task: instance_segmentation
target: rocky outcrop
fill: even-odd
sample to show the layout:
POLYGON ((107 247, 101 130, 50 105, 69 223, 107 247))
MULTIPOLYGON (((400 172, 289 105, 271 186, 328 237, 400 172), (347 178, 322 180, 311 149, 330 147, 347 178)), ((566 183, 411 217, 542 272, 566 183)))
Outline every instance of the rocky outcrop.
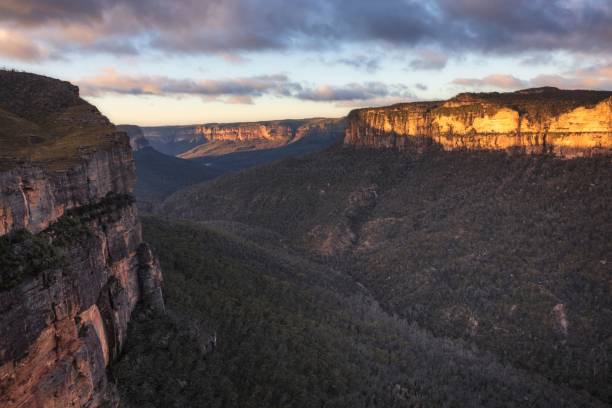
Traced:
POLYGON ((151 145, 144 135, 143 131, 139 126, 133 125, 118 125, 117 128, 120 131, 125 132, 128 136, 130 141, 130 145, 133 151, 138 151, 151 145))
POLYGON ((166 127, 143 128, 145 136, 157 150, 167 154, 177 155, 183 158, 195 158, 207 155, 225 154, 240 150, 268 149, 310 139, 317 141, 323 139, 331 139, 336 140, 344 130, 344 121, 340 119, 304 119, 302 120, 288 120, 221 124, 211 124, 188 126, 166 127))
POLYGON ((32 162, 22 163, 11 169, 0 173, 0 235, 19 229, 27 229, 33 232, 38 232, 48 227, 50 223, 58 219, 66 210, 100 200, 111 192, 122 194, 131 192, 135 181, 135 168, 127 140, 122 140, 122 136, 118 132, 115 146, 103 149, 81 156, 78 163, 60 171, 46 169, 41 165, 32 162))
POLYGON ((141 295, 143 302, 156 312, 165 313, 165 307, 161 289, 162 283, 161 267, 150 248, 146 243, 142 243, 138 249, 139 278, 141 295))
POLYGON ((610 153, 612 146, 612 92, 584 91, 566 91, 553 88, 540 88, 508 93, 461 94, 447 101, 399 104, 388 107, 356 110, 349 114, 344 145, 383 148, 391 147, 402 150, 414 148, 420 149, 435 146, 448 150, 462 149, 473 150, 503 150, 542 154, 553 154, 566 157, 585 156, 610 153))
POLYGON ((127 327, 132 311, 140 300, 156 311, 163 311, 160 267, 147 246, 142 243, 141 229, 131 194, 135 180, 134 164, 127 136, 119 131, 92 106, 80 99, 76 88, 64 82, 29 74, 0 71, 0 82, 6 85, 0 93, 0 111, 5 113, 4 117, 19 118, 7 132, 6 126, 0 133, 3 157, 0 173, 0 407, 17 407, 118 406, 118 399, 114 386, 107 378, 107 368, 119 354, 127 336, 127 327), (36 140, 30 137, 32 128, 36 131, 36 140))

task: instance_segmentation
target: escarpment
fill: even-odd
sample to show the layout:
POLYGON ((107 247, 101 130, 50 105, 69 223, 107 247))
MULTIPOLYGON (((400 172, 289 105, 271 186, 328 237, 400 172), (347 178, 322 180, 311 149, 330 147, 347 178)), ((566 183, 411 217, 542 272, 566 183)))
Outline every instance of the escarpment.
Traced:
POLYGON ((344 130, 344 121, 340 119, 316 119, 288 120, 236 123, 217 123, 189 126, 143 128, 144 135, 156 149, 164 153, 178 156, 189 159, 205 156, 226 154, 237 151, 269 149, 283 146, 299 142, 308 142, 319 143, 328 141, 335 142, 344 130))
POLYGON ((382 108, 358 109, 349 114, 344 145, 383 148, 389 147, 403 150, 413 148, 421 149, 430 146, 437 146, 446 150, 464 149, 471 150, 504 150, 540 154, 552 154, 565 157, 588 156, 611 153, 612 145, 612 92, 598 91, 569 91, 552 88, 539 88, 507 93, 469 93, 461 94, 447 101, 423 102, 400 104, 382 108))
POLYGON ((242 123, 232 124, 213 124, 203 125, 196 128, 195 132, 202 135, 209 141, 243 141, 264 140, 279 143, 287 143, 313 135, 320 134, 333 131, 340 126, 340 120, 332 119, 306 119, 304 120, 289 120, 265 122, 242 123))
POLYGON ((0 256, 0 407, 17 407, 118 406, 118 399, 114 386, 107 378, 107 368, 119 354, 126 338, 128 322, 137 303, 143 301, 156 311, 163 311, 159 265, 142 238, 132 193, 135 171, 128 137, 117 129, 91 105, 79 98, 77 88, 65 82, 32 74, 0 71, 0 256))

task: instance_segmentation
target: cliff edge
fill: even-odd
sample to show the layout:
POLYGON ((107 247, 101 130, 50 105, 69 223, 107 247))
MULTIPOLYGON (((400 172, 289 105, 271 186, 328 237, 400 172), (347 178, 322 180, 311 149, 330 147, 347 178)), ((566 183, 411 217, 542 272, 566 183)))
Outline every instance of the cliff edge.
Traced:
POLYGON ((162 313, 161 276, 159 264, 142 238, 132 193, 136 175, 128 136, 120 131, 93 106, 79 97, 78 88, 66 82, 27 73, 0 70, 0 228, 0 407, 118 406, 118 399, 114 386, 107 378, 106 369, 119 354, 124 343, 131 314, 138 302, 142 300, 151 308, 162 313))
POLYGON ((609 154, 612 148, 612 92, 602 91, 561 90, 556 88, 546 87, 507 93, 464 93, 446 101, 421 102, 400 104, 381 108, 371 108, 354 110, 349 114, 344 144, 350 146, 405 149, 435 146, 448 150, 462 149, 473 150, 504 150, 538 154, 552 154, 564 157, 589 156, 601 154, 609 154))

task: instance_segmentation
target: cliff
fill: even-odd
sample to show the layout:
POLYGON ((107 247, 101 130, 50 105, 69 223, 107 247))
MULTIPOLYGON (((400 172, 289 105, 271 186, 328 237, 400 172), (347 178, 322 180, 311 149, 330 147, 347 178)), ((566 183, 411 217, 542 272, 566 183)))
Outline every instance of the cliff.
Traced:
POLYGON ((128 135, 131 147, 133 151, 137 151, 145 148, 150 146, 149 142, 144 135, 143 131, 139 126, 131 125, 118 125, 117 128, 120 131, 124 132, 128 135))
POLYGON ((189 126, 143 128, 144 135, 156 149, 164 153, 191 159, 206 156, 227 154, 239 151, 248 151, 275 148, 306 140, 315 142, 335 141, 342 133, 344 129, 344 121, 340 119, 316 119, 269 121, 219 124, 219 123, 189 126))
POLYGON ((344 121, 336 119, 307 119, 305 120, 291 120, 272 122, 228 124, 214 124, 201 126, 195 129, 196 134, 201 135, 206 142, 180 154, 179 157, 190 159, 206 156, 217 156, 242 151, 247 151, 277 148, 300 142, 315 143, 325 143, 329 141, 333 142, 341 135, 344 128, 344 121))
POLYGON ((612 92, 598 91, 569 91, 552 88, 538 88, 508 93, 463 93, 447 101, 423 102, 400 104, 387 107, 354 110, 349 114, 344 144, 349 146, 388 147, 399 149, 421 148, 433 145, 448 150, 460 149, 477 150, 504 150, 543 154, 553 154, 566 157, 587 156, 609 153, 612 148, 612 92))
POLYGON ((0 268, 0 407, 118 406, 116 392, 106 375, 107 366, 117 357, 125 341, 130 314, 141 299, 152 309, 163 311, 161 292, 161 273, 157 262, 141 237, 141 229, 131 195, 135 179, 134 165, 128 137, 113 126, 96 108, 79 98, 78 89, 68 83, 32 74, 0 71, 0 268))

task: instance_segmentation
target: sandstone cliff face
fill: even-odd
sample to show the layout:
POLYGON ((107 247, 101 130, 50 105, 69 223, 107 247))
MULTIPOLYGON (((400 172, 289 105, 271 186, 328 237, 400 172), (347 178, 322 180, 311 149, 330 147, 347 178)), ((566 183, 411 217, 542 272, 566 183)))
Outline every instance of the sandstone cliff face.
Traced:
POLYGON ((566 157, 585 156, 609 153, 612 148, 612 92, 580 91, 564 91, 553 88, 542 88, 503 94, 496 93, 484 94, 462 94, 448 101, 401 104, 383 108, 354 110, 349 116, 344 142, 347 146, 390 147, 400 149, 423 148, 433 145, 449 150, 459 149, 480 150, 505 150, 535 153, 553 154, 566 157))
POLYGON ((177 155, 183 158, 195 158, 213 154, 225 154, 238 150, 250 150, 274 148, 310 138, 317 139, 336 139, 344 129, 344 121, 337 119, 306 119, 302 120, 290 120, 221 124, 211 124, 188 126, 147 128, 143 129, 145 136, 157 150, 167 154, 177 155))
POLYGON ((221 155, 241 151, 268 149, 284 146, 299 142, 304 143, 316 143, 337 140, 344 129, 344 121, 335 119, 309 119, 302 120, 221 125, 206 125, 195 130, 205 137, 206 143, 197 146, 179 155, 180 158, 191 159, 206 156, 221 155))
POLYGON ((67 83, 35 75, 0 71, 0 82, 6 85, 0 93, 0 109, 21 119, 18 125, 0 134, 3 158, 0 174, 0 407, 18 407, 117 406, 118 401, 114 386, 108 381, 106 369, 119 353, 125 341, 130 314, 141 299, 158 311, 163 311, 159 265, 141 237, 141 229, 131 195, 135 178, 133 159, 127 136, 117 130, 95 108, 78 98, 78 90, 67 83), (23 142, 21 148, 13 148, 12 142, 28 137, 31 128, 37 131, 36 140, 23 142), (36 102, 29 106, 28 98, 36 102))
POLYGON ((228 125, 221 124, 219 125, 206 125, 195 128, 195 133, 203 136, 208 141, 243 141, 262 140, 274 142, 287 142, 293 138, 295 130, 290 126, 279 123, 262 124, 256 123, 244 123, 246 124, 228 125))
POLYGON ((117 146, 80 157, 80 163, 61 171, 49 171, 34 163, 23 163, 9 170, 0 173, 0 236, 13 230, 25 228, 33 232, 38 232, 46 228, 63 214, 65 210, 100 200, 110 192, 121 193, 131 193, 135 179, 135 172, 133 160, 127 141, 121 141, 121 134, 117 133, 117 146))

